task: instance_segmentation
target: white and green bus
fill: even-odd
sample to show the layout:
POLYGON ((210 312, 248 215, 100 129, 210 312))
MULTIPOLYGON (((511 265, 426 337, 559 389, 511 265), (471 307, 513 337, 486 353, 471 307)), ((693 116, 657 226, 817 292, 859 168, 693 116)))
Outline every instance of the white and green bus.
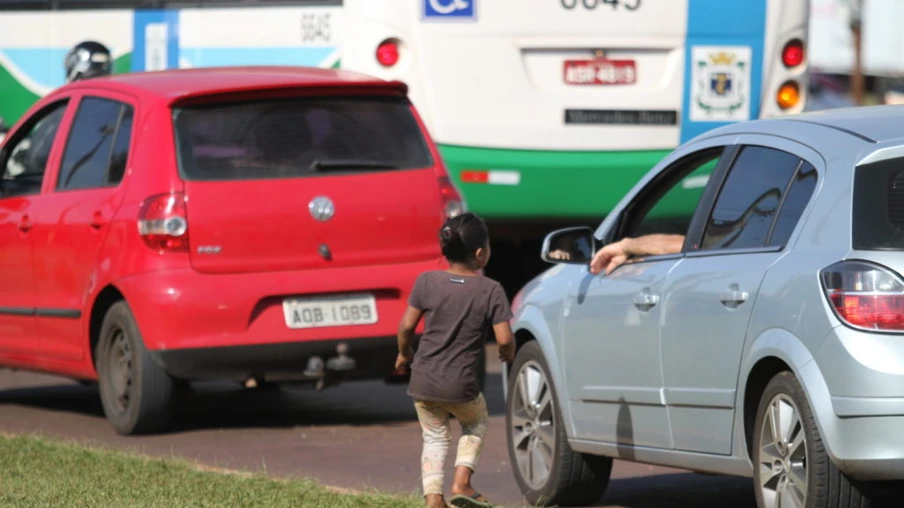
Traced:
MULTIPOLYGON (((297 65, 346 68, 406 83, 470 209, 487 219, 508 254, 521 240, 535 259, 538 234, 551 224, 597 223, 648 169, 680 142, 725 123, 802 111, 807 83, 808 0, 76 0, 4 0, 0 2, 0 116, 11 124, 41 95, 64 83, 63 56, 69 48, 87 39, 101 42, 113 51, 116 72, 231 65, 297 65)), ((698 186, 690 185, 679 209, 695 204, 707 176, 702 174, 698 186)))

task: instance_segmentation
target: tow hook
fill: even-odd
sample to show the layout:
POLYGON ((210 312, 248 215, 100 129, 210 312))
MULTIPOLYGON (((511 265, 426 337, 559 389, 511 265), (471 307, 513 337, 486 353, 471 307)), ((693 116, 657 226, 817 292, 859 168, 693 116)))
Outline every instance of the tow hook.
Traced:
POLYGON ((327 365, 328 370, 343 372, 354 370, 356 366, 355 360, 348 355, 349 347, 344 343, 339 343, 337 346, 337 356, 328 360, 327 365))
POLYGON ((310 358, 309 357, 307 366, 303 374, 308 377, 317 378, 321 377, 325 374, 324 369, 324 363, 322 359, 318 356, 314 356, 310 358))
POLYGON ((316 356, 309 358, 307 367, 304 372, 305 377, 315 378, 315 389, 319 391, 331 386, 335 386, 340 384, 344 378, 344 374, 356 368, 356 361, 348 355, 349 348, 347 344, 343 343, 339 343, 336 348, 337 356, 329 359, 324 363, 322 358, 316 356))

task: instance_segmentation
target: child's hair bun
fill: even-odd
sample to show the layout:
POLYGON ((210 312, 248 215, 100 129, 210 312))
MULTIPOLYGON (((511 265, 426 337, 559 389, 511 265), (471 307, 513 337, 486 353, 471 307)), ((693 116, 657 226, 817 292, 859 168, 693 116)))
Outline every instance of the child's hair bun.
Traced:
POLYGON ((464 213, 453 218, 449 218, 440 230, 440 242, 442 253, 449 261, 466 263, 472 260, 477 250, 488 243, 488 232, 485 223, 478 217, 472 213, 464 213))
POLYGON ((467 255, 466 250, 459 232, 457 228, 454 228, 449 225, 445 225, 441 230, 441 249, 444 256, 449 259, 459 259, 467 255))

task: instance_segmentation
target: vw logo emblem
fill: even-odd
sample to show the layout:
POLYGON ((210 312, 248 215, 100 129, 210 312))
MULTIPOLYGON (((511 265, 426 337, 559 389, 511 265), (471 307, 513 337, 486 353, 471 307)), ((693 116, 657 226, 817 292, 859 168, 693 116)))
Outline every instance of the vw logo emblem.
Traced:
POLYGON ((322 221, 326 221, 332 218, 335 212, 334 204, 328 197, 322 196, 318 196, 311 201, 308 206, 310 214, 315 220, 322 221))

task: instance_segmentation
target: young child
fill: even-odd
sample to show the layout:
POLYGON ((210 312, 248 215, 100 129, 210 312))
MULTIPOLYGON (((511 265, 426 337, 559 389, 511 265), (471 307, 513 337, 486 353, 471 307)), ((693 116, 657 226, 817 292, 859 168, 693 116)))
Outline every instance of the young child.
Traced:
POLYGON ((450 265, 448 270, 422 273, 416 281, 409 299, 409 306, 400 324, 398 339, 399 353, 396 364, 398 370, 411 363, 408 393, 413 399, 423 433, 422 477, 425 500, 429 508, 447 508, 444 496, 444 463, 451 439, 450 413, 459 421, 463 433, 458 445, 451 504, 457 507, 487 507, 492 506, 471 486, 471 478, 476 466, 488 425, 488 415, 485 400, 480 390, 478 368, 481 351, 491 328, 499 346, 500 360, 510 362, 514 359, 515 345, 509 321, 513 317, 501 284, 479 274, 490 258, 488 228, 475 214, 466 213, 447 220, 440 232, 441 249, 450 265), (411 351, 415 328, 425 315, 425 327, 416 355, 411 351))

